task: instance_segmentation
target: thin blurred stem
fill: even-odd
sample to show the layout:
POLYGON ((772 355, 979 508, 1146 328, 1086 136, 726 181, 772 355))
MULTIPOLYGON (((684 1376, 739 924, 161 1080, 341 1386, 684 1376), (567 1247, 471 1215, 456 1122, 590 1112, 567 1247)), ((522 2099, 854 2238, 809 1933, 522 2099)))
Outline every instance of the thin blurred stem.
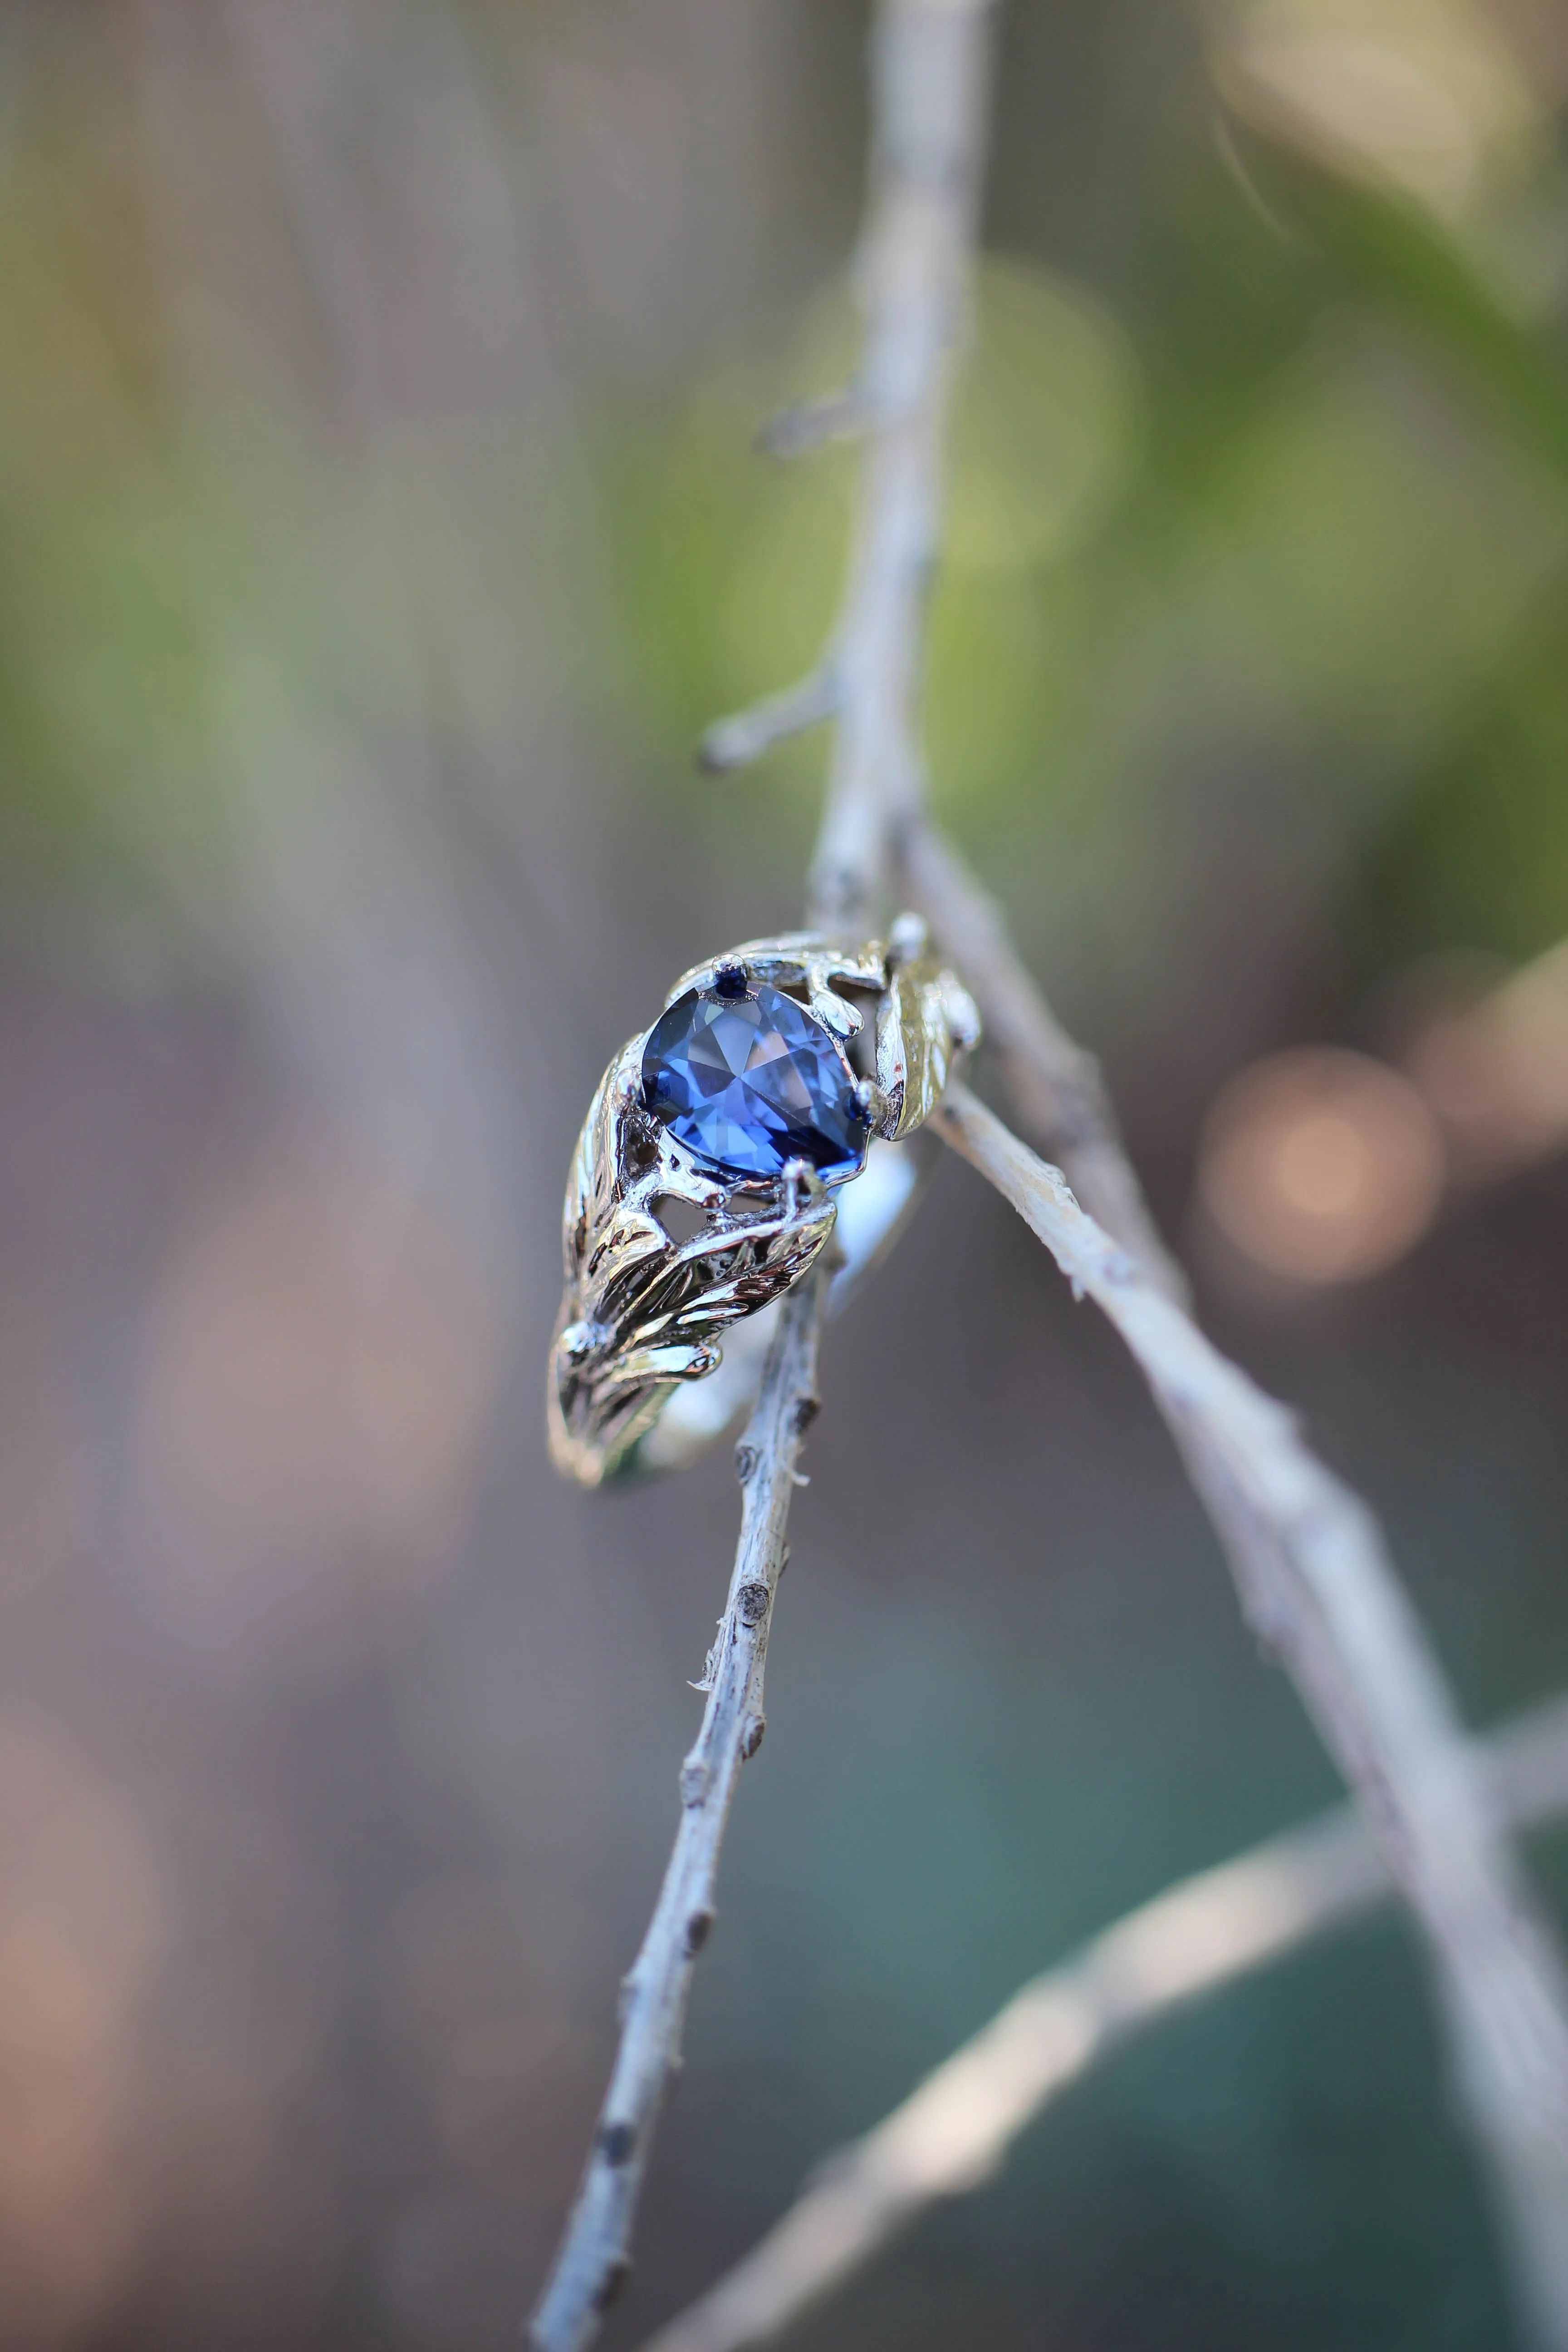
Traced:
POLYGON ((811 868, 808 915, 813 925, 858 940, 873 928, 893 879, 891 853, 901 817, 919 804, 918 706, 928 592, 938 551, 951 360, 966 324, 977 204, 985 148, 991 0, 881 0, 872 29, 872 157, 855 281, 865 326, 862 362, 852 392, 793 416, 821 416, 862 435, 864 446, 846 591, 826 656, 806 685, 720 722, 703 740, 704 762, 725 768, 756 758, 784 737, 836 715, 825 813, 811 868))
MULTIPOLYGON (((1201 2000, 1361 1917, 1395 1891, 1361 1811, 1346 1806, 1181 1882, 1132 1911, 1026 1985, 872 2129, 832 2157, 773 2227, 708 2291, 652 2336, 643 2352, 734 2352, 774 2339, 845 2285, 937 2201, 977 2189, 999 2168, 1016 2140, 1068 2085, 1136 2037, 1201 2000)), ((1502 1822, 1517 1831, 1568 1813, 1568 1699, 1559 1699, 1494 1735, 1477 1756, 1502 1822)))
POLYGON ((952 1087, 936 1114, 938 1129, 1019 1211, 1079 1292, 1100 1306, 1139 1363, 1226 1551, 1247 1620, 1290 1675, 1326 1744, 1363 1807, 1388 1873, 1426 1930, 1462 2099, 1486 2158, 1521 2314, 1536 2345, 1560 2352, 1568 2347, 1568 1985, 1556 1947, 1478 1775, 1439 1666, 1369 1510, 1304 1445, 1292 1417, 1228 1361, 1136 1261, 1080 1207, 1060 1172, 1030 1152, 967 1088, 952 1087))
POLYGON ((876 919, 878 893, 891 887, 889 850, 900 818, 919 803, 918 708, 928 593, 937 558, 952 355, 967 325, 977 211, 987 128, 991 16, 985 0, 885 0, 875 21, 871 188, 857 273, 867 341, 856 392, 869 424, 847 593, 835 635, 834 667, 850 682, 830 764, 826 808, 811 874, 811 898, 818 921, 861 933, 876 919))

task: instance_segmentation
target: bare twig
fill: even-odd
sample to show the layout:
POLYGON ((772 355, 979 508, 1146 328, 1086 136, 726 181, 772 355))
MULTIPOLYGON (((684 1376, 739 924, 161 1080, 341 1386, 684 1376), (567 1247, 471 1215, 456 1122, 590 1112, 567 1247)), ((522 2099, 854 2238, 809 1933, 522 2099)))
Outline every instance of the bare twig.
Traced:
POLYGON ((743 1761, 755 1752, 763 1733, 763 1675, 775 1589, 787 1557, 784 1537, 803 1433, 815 1413, 820 1278, 814 1273, 788 1296, 768 1360, 758 1402, 736 1454, 743 1497, 742 1530, 725 1611, 700 1685, 708 1694, 700 1734, 680 1769, 681 1819, 653 1916, 625 1986, 618 2053, 583 2182, 560 2253, 531 2326, 539 2352, 574 2352, 591 2339, 628 2265, 632 2222, 659 2103, 678 2053, 693 1965, 713 1922, 717 1868, 724 1826, 743 1761))
POLYGON ((845 693, 829 769, 826 811, 810 877, 810 898, 816 920, 861 934, 874 922, 879 894, 891 883, 889 850, 895 826, 918 788, 917 719, 927 595, 937 551, 951 356, 966 322, 972 251, 985 140, 991 0, 882 0, 873 26, 873 100, 869 193, 856 278, 867 332, 856 392, 868 426, 846 599, 835 632, 832 659, 845 693))
POLYGON ((1080 1208, 1061 1174, 1030 1151, 964 1087, 953 1086, 935 1117, 940 1131, 1018 1209, 1076 1287, 1101 1307, 1138 1360, 1226 1548, 1250 1623, 1290 1674, 1331 1751, 1363 1803, 1389 1873, 1426 1929, 1465 2105, 1486 2156, 1524 2317, 1540 2347, 1568 2347, 1568 1986, 1552 1940, 1476 1775, 1439 1667, 1366 1507, 1305 1447, 1291 1416, 1224 1357, 1131 1256, 1080 1208))
POLYGON ((826 663, 796 685, 716 722, 704 733, 699 747, 699 763, 711 772, 726 772, 755 762, 777 743, 820 724, 836 715, 841 705, 841 686, 831 664, 826 663))
MULTIPOLYGON (((890 881, 889 849, 896 822, 917 798, 916 719, 926 596, 936 551, 950 358, 964 324, 975 206, 984 152, 990 0, 881 0, 873 34, 872 157, 856 283, 866 328, 864 355, 852 394, 787 414, 770 432, 770 446, 795 450, 844 428, 865 433, 866 450, 846 595, 821 675, 836 688, 839 719, 830 764, 826 809, 810 879, 814 922, 863 937, 890 881)), ((782 696, 727 721, 704 740, 704 760, 727 767, 824 714, 808 695, 782 696)))
MULTIPOLYGON (((864 235, 864 456, 846 610, 830 656, 805 684, 722 723, 705 739, 703 759, 716 769, 740 765, 787 734, 831 717, 837 720, 827 802, 808 896, 807 920, 823 928, 863 925, 887 877, 889 831, 915 737, 914 697, 941 467, 945 362, 963 269, 980 160, 986 0, 881 0, 873 55, 873 150, 864 235)), ((763 1665, 800 1435, 811 1406, 823 1283, 814 1276, 789 1297, 738 1459, 746 1497, 727 1612, 705 1678, 710 1696, 700 1737, 681 1772, 682 1819, 653 1919, 628 1980, 618 2054, 578 2200, 531 2328, 538 2352, 582 2352, 626 2270, 637 2200, 658 2106, 678 2053, 693 1960, 711 1922, 721 1839, 741 1763, 760 1739, 763 1665)))
MULTIPOLYGON (((1184 1880, 1140 1906, 1026 1985, 872 2130, 828 2159, 778 2223, 703 2295, 657 2333, 643 2352, 736 2352, 774 2338, 845 2284, 935 2201, 975 2189, 1001 2166, 1013 2142, 1070 2083, 1140 2033, 1205 1997, 1361 1916, 1393 1890, 1361 1813, 1348 1806, 1184 1880)), ((1568 1700, 1559 1699, 1508 1727, 1479 1752, 1489 1793, 1504 1823, 1518 1829, 1568 1812, 1568 1700)))

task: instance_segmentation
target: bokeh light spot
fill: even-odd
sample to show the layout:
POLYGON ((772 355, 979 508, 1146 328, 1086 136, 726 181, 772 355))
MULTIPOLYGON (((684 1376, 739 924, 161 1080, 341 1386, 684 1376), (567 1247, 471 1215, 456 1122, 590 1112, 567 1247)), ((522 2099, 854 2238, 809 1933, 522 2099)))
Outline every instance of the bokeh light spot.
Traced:
POLYGON ((1270 1274, 1303 1283, 1324 1284, 1363 1278, 1390 1265, 1408 1250, 1430 1224, 1441 1196, 1446 1168, 1437 1127, 1418 1092, 1405 1078, 1368 1057, 1342 1049, 1298 1049, 1253 1066, 1226 1087, 1210 1114, 1201 1144, 1197 1181, 1200 1201, 1215 1224, 1241 1255, 1270 1274))

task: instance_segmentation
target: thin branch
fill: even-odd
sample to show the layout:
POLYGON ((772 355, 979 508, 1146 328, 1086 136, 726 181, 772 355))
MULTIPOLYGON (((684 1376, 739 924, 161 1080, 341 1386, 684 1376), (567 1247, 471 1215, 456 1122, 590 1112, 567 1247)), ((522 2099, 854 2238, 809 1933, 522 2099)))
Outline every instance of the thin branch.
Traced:
POLYGON ((1292 1417, 1223 1356, 1137 1262, 1080 1208, 1061 1174, 1029 1150, 965 1088, 953 1086, 935 1116, 940 1132, 1001 1191, 1047 1246, 1079 1293, 1090 1296, 1113 1323, 1141 1367, 1226 1550, 1249 1622, 1289 1673, 1347 1781, 1362 1801, 1389 1873, 1426 1927, 1468 2119, 1486 2155, 1524 2316, 1540 2347, 1568 2348, 1568 1987, 1556 1949, 1475 1772, 1440 1670, 1369 1511, 1304 1445, 1292 1417))
MULTIPOLYGON (((774 2338, 836 2292, 936 2201, 976 2189, 1001 2167, 1014 2141, 1067 2086, 1141 2033, 1205 1997, 1362 1916, 1394 1890, 1361 1813, 1347 1806, 1188 1878, 1137 1908, 1023 1988, 878 2126, 828 2160, 780 2221, 708 2291, 655 2335, 643 2352, 736 2352, 774 2338)), ((1505 1824, 1519 1830, 1568 1812, 1568 1700, 1561 1698, 1508 1727, 1479 1751, 1489 1795, 1505 1824)))
POLYGON ((990 0, 881 0, 872 33, 872 154, 856 285, 865 326, 863 359, 851 393, 787 411, 763 431, 764 446, 791 455, 847 431, 864 434, 866 445, 847 587, 827 660, 811 680, 710 730, 700 751, 705 765, 726 769, 757 757, 784 736, 837 712, 825 817, 811 872, 812 922, 858 938, 872 928, 889 879, 891 830, 910 802, 926 598, 936 553, 951 356, 964 324, 976 203, 984 149, 990 0))
POLYGON ((699 1735, 680 1769, 680 1824, 652 1918, 624 1989, 619 2047, 576 2205, 531 2328, 538 2352, 577 2352, 590 2341, 627 2270, 633 2220, 660 2101, 676 2064, 694 1961, 713 1923, 717 1871, 723 1832, 742 1763, 755 1752, 763 1732, 763 1675, 774 1595, 786 1560, 785 1527, 803 1435, 815 1413, 820 1278, 814 1273, 788 1296, 769 1356, 759 1399, 735 1457, 743 1492, 742 1529, 726 1607, 702 1681, 708 1697, 699 1735))
POLYGON ((856 383, 868 428, 845 601, 833 637, 833 662, 845 693, 829 768, 826 804, 809 882, 815 920, 859 936, 875 924, 879 898, 890 884, 890 842, 914 787, 919 701, 928 593, 937 554, 951 360, 965 324, 985 141, 991 0, 881 0, 873 24, 871 149, 868 197, 857 268, 857 293, 865 320, 865 347, 856 383))
POLYGON ((726 770, 758 757, 778 741, 831 715, 837 718, 825 812, 811 870, 809 920, 857 939, 871 929, 892 877, 890 852, 899 824, 919 804, 917 716, 928 591, 937 552, 951 360, 966 321, 976 209, 984 153, 991 0, 881 0, 872 28, 871 161, 855 281, 866 332, 853 392, 790 412, 764 431, 769 446, 795 448, 842 429, 866 437, 845 597, 823 664, 804 682, 710 729, 699 750, 703 765, 726 770))
POLYGON ((909 899, 924 914, 981 1007, 987 1043, 997 1052, 1020 1120, 1039 1149, 1065 1170, 1075 1190, 1102 1224, 1140 1258, 1156 1286, 1181 1305, 1191 1300, 1186 1275, 1162 1241, 1123 1146, 1098 1062, 1063 1030, 1009 939, 1003 913, 949 841, 928 821, 917 815, 902 829, 900 872, 909 899))
POLYGON ((888 201, 862 251, 860 292, 877 365, 866 370, 868 392, 884 421, 869 447, 873 493, 861 510, 846 602, 835 635, 836 659, 859 684, 835 743, 823 833, 812 870, 812 897, 827 921, 861 934, 875 924, 878 897, 889 887, 888 827, 908 798, 907 778, 913 765, 926 600, 935 560, 949 354, 962 326, 980 152, 986 57, 984 8, 973 4, 917 5, 900 0, 880 17, 878 40, 885 53, 900 31, 910 53, 910 79, 943 91, 946 105, 914 104, 907 141, 886 140, 879 162, 888 201), (905 298, 910 277, 923 278, 931 299, 916 305, 905 298), (897 597, 881 594, 880 583, 899 582, 897 597), (877 877, 876 891, 864 887, 868 870, 877 877))
MULTIPOLYGON (((863 240, 865 444, 846 607, 828 659, 801 686, 710 731, 702 756, 714 768, 738 766, 785 735, 830 717, 837 720, 827 801, 808 895, 807 919, 815 927, 864 929, 887 877, 897 773, 908 764, 915 734, 914 698, 941 476, 946 358, 965 271, 982 149, 987 0, 880 0, 873 44, 871 164, 863 240)), ((738 1461, 746 1499, 729 1602, 705 1680, 710 1693, 701 1732, 681 1771, 682 1818, 654 1916, 626 1985, 619 2050, 583 2184, 531 2329, 537 2352, 583 2352, 626 2271, 636 2207, 658 2104, 678 2054, 694 1958, 710 1927, 721 1834, 742 1762, 761 1739, 763 1666, 800 1436, 811 1411, 824 1281, 814 1276, 788 1297, 738 1461)))
POLYGON ((802 681, 710 726, 700 740, 698 754, 700 766, 711 772, 728 772, 755 762, 778 743, 834 718, 841 707, 842 690, 832 663, 826 662, 802 681))

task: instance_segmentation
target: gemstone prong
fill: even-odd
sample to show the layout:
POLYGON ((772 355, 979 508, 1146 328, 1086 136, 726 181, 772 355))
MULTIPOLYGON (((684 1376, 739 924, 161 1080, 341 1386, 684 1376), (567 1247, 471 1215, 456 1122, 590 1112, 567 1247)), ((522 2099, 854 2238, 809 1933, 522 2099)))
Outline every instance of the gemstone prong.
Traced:
POLYGON ((842 1040, 857 1035, 864 1024, 865 1016, 861 1008, 837 994, 830 987, 813 988, 809 1003, 809 1009, 813 1016, 842 1040))

